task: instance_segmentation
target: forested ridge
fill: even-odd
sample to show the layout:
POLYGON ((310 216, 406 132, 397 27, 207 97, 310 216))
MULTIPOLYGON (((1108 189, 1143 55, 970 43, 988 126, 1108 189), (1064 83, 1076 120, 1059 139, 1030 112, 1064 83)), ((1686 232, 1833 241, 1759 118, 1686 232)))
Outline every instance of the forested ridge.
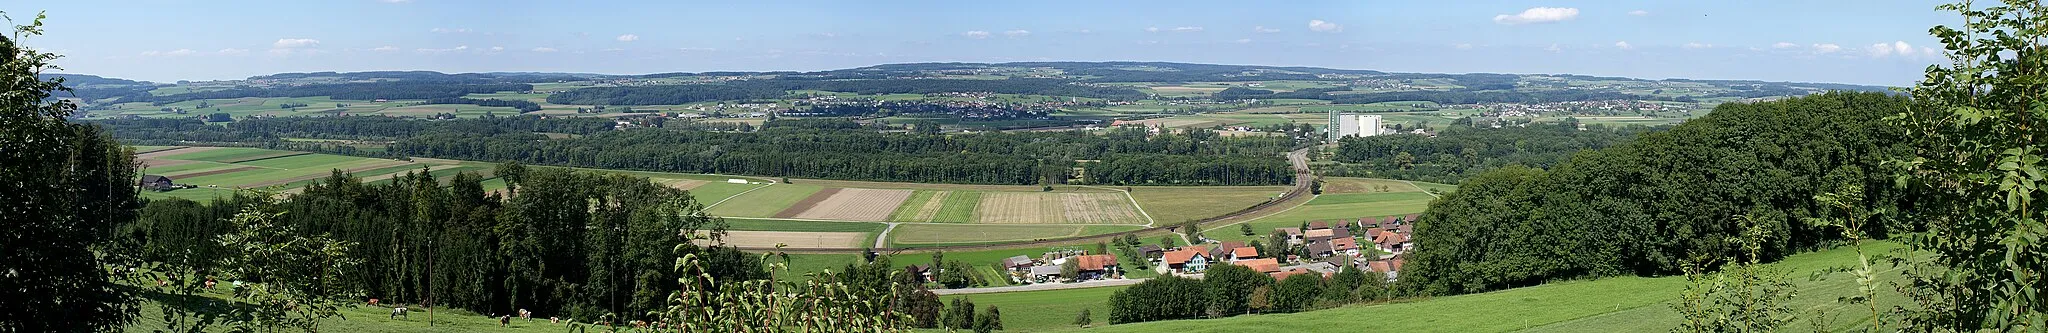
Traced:
POLYGON ((785 78, 734 81, 720 84, 699 84, 586 88, 551 94, 547 102, 558 104, 655 105, 671 105, 708 101, 769 99, 782 97, 792 90, 814 90, 868 94, 915 94, 957 92, 984 92, 1133 100, 1145 98, 1145 94, 1131 88, 1087 86, 1072 84, 1065 80, 1018 78, 998 80, 952 79, 880 79, 858 80, 818 80, 785 78))
POLYGON ((1511 126, 1500 128, 1481 128, 1456 124, 1446 127, 1432 136, 1416 134, 1398 134, 1363 137, 1348 137, 1341 140, 1334 154, 1336 160, 1347 164, 1322 170, 1326 175, 1375 177, 1446 183, 1456 183, 1479 172, 1511 165, 1546 168, 1562 163, 1579 151, 1600 149, 1625 143, 1644 133, 1655 131, 1663 128, 1637 125, 1609 126, 1599 124, 1585 125, 1583 131, 1576 119, 1569 118, 1561 123, 1531 123, 1526 126, 1511 126))
MULTIPOLYGON (((1840 238, 1830 229, 1804 222, 1823 212, 1814 196, 1848 187, 1862 187, 1865 196, 1861 204, 1874 211, 1911 210, 1914 196, 1896 187, 1882 162, 1912 153, 1901 128, 1882 119, 1906 110, 1908 99, 1879 93, 1834 93, 1771 102, 1724 104, 1707 116, 1612 147, 1582 152, 1547 170, 1513 166, 1481 173, 1460 183, 1459 190, 1431 203, 1416 225, 1414 250, 1400 281, 1419 293, 1440 295, 1470 293, 1590 276, 1673 274, 1690 260, 1702 257, 1738 257, 1742 249, 1733 242, 1751 223, 1769 234, 1759 253, 1768 260, 1818 246, 1840 238)), ((1911 224, 1888 216, 1880 223, 1867 223, 1862 231, 1878 237, 1912 230, 1911 224)))

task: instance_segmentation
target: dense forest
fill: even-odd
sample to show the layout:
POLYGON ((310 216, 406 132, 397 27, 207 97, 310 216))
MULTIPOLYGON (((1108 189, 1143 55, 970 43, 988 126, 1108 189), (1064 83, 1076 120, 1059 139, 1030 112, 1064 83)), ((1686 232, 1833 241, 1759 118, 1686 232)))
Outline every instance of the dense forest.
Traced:
POLYGON ((344 285, 392 303, 434 304, 484 313, 506 314, 522 308, 546 315, 593 319, 611 312, 636 318, 667 305, 665 298, 679 287, 674 266, 676 257, 692 253, 710 261, 711 274, 721 279, 757 279, 767 277, 758 257, 711 244, 683 243, 676 231, 722 233, 722 221, 698 212, 698 204, 685 193, 640 178, 506 164, 495 171, 511 185, 510 195, 483 191, 480 174, 460 173, 450 179, 436 179, 424 173, 412 173, 381 184, 367 184, 338 172, 279 203, 248 196, 222 198, 206 204, 180 199, 148 200, 134 223, 117 226, 116 241, 150 261, 175 264, 207 276, 225 268, 215 266, 228 250, 214 240, 235 227, 227 220, 246 206, 279 215, 284 222, 309 235, 318 234, 353 243, 346 256, 362 260, 361 269, 341 273, 344 285))
POLYGON ((1483 128, 1467 126, 1448 126, 1433 137, 1415 134, 1401 134, 1344 138, 1334 153, 1336 160, 1346 163, 1321 170, 1327 175, 1389 178, 1444 183, 1456 183, 1475 173, 1510 165, 1548 168, 1563 162, 1576 152, 1604 148, 1624 143, 1643 133, 1659 129, 1637 125, 1611 127, 1599 124, 1587 125, 1581 130, 1575 118, 1556 123, 1532 123, 1525 127, 1483 128))
POLYGON ((250 97, 309 97, 326 96, 338 100, 414 99, 457 98, 472 94, 512 91, 532 91, 532 85, 521 83, 498 83, 487 81, 464 80, 460 81, 390 81, 355 83, 318 84, 265 88, 243 87, 220 90, 193 92, 160 96, 147 94, 124 96, 120 102, 149 102, 160 105, 185 101, 209 99, 228 99, 250 97))
POLYGON ((746 133, 663 130, 612 131, 571 139, 549 139, 530 133, 485 134, 453 131, 433 132, 398 140, 389 151, 410 156, 493 161, 508 160, 539 164, 615 169, 884 181, 993 184, 1049 184, 1070 182, 1077 159, 1101 161, 1078 164, 1088 176, 1075 181, 1093 184, 1142 185, 1266 185, 1291 183, 1293 174, 1280 155, 1294 146, 1291 139, 1264 137, 1224 138, 1205 131, 1152 135, 1136 129, 1122 129, 1099 135, 1087 132, 940 134, 886 133, 770 125, 759 131, 746 133), (1194 160, 1205 161, 1200 165, 1181 165, 1194 160))
POLYGON ((444 97, 440 98, 429 98, 423 103, 428 104, 470 104, 479 106, 494 107, 509 107, 517 109, 522 113, 539 111, 543 108, 538 104, 530 101, 522 100, 482 99, 478 99, 454 97, 444 97))
POLYGON ((488 117, 432 121, 381 116, 335 116, 331 117, 289 117, 248 119, 219 125, 209 125, 198 119, 120 119, 98 120, 86 122, 106 128, 117 137, 131 144, 168 145, 191 143, 207 143, 255 146, 281 141, 286 138, 387 141, 431 131, 452 131, 493 135, 507 132, 589 134, 613 130, 617 124, 610 119, 596 118, 488 117))
POLYGON ((553 94, 548 97, 548 102, 556 104, 605 105, 671 105, 710 101, 767 99, 783 97, 792 90, 813 90, 867 94, 915 94, 957 92, 984 92, 1133 100, 1145 98, 1145 94, 1131 88, 1083 86, 1056 79, 1028 79, 1018 78, 999 80, 950 79, 880 79, 851 81, 833 80, 781 79, 763 79, 728 82, 723 84, 702 84, 584 88, 553 94))
MULTIPOLYGON (((1814 196, 1858 186, 1864 194, 1861 204, 1874 211, 1912 210, 1913 195, 1897 188, 1882 162, 1912 153, 1901 128, 1882 119, 1905 111, 1908 99, 1879 93, 1839 92, 1773 102, 1723 104, 1710 115, 1612 147, 1579 153, 1547 170, 1512 166, 1481 173, 1460 183, 1459 190, 1432 203, 1415 229, 1416 248, 1400 281, 1423 294, 1443 295, 1478 292, 1580 277, 1633 274, 1656 275, 1676 273, 1689 260, 1704 257, 1743 257, 1733 240, 1752 225, 1769 233, 1759 255, 1770 260, 1837 240, 1829 229, 1804 222, 1824 211, 1814 196)), ((1911 229, 1888 214, 1885 223, 1868 223, 1862 231, 1880 238, 1911 229)))

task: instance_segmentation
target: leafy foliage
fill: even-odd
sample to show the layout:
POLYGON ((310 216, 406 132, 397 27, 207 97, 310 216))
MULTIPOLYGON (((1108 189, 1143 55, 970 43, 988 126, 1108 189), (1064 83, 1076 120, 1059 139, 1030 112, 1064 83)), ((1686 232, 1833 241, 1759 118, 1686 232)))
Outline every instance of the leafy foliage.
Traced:
POLYGON ((1923 80, 1910 91, 1921 104, 1900 112, 1892 119, 1919 148, 1894 164, 1901 169, 1900 183, 1928 193, 1918 201, 1923 210, 1909 212, 1914 219, 1925 221, 1926 232, 1906 238, 1911 251, 1930 255, 1914 258, 1908 274, 1916 308, 1907 309, 1906 324, 1917 330, 1973 331, 1990 328, 2008 331, 2037 331, 2048 327, 2048 298, 2040 291, 2048 271, 2048 228, 2043 222, 2048 206, 2039 203, 2047 179, 2043 135, 2048 132, 2048 107, 2041 93, 2048 90, 2048 55, 2044 53, 2042 39, 2048 36, 2048 7, 2033 1, 2006 1, 1997 6, 1979 7, 1966 1, 1939 7, 1962 15, 1965 24, 1959 27, 1937 26, 1929 31, 1944 43, 1951 65, 1929 67, 1923 80))
POLYGON ((23 39, 43 33, 40 13, 28 25, 12 26, 7 36, 0 36, 0 213, 6 216, 0 227, 0 301, 0 331, 42 332, 63 331, 107 331, 117 329, 136 318, 135 295, 116 287, 104 265, 135 263, 120 253, 99 254, 108 248, 115 226, 135 219, 136 209, 132 152, 93 126, 66 123, 77 107, 69 101, 50 99, 52 92, 68 92, 62 78, 40 79, 39 72, 58 69, 49 63, 59 56, 20 46, 23 39))
POLYGON ((1612 127, 1595 124, 1580 130, 1575 119, 1558 123, 1534 123, 1526 127, 1484 128, 1449 126, 1432 137, 1415 134, 1399 134, 1364 137, 1348 137, 1342 140, 1335 154, 1337 160, 1348 164, 1323 170, 1325 175, 1348 175, 1378 177, 1446 183, 1455 183, 1482 171, 1513 165, 1548 168, 1561 164, 1580 151, 1601 149, 1626 143, 1639 135, 1658 129, 1639 125, 1612 127))

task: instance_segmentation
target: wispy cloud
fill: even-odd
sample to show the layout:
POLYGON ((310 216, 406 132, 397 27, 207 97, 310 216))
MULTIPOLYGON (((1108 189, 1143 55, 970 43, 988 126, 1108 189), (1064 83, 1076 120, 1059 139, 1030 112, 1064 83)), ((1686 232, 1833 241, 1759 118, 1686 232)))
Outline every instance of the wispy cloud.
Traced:
POLYGON ((1892 43, 1880 43, 1874 44, 1867 49, 1871 56, 1876 57, 1882 57, 1895 56, 1911 58, 1926 57, 1932 57, 1941 55, 1941 50, 1932 48, 1922 47, 1917 47, 1903 41, 1896 41, 1892 43))
POLYGON ((1467 43, 1460 43, 1453 45, 1453 48, 1461 50, 1469 50, 1475 47, 1474 45, 1467 43))
POLYGON ((1825 54, 1839 51, 1843 48, 1837 44, 1825 43, 1820 44, 1816 44, 1812 45, 1812 47, 1816 53, 1825 54))
POLYGON ((1650 14, 1651 13, 1645 10, 1634 10, 1629 12, 1626 14, 1633 16, 1646 16, 1650 14))
POLYGON ((246 54, 250 51, 246 49, 232 48, 225 48, 227 49, 222 49, 216 52, 216 54, 225 55, 242 55, 246 54))
POLYGON ((1616 48, 1624 50, 1631 50, 1635 47, 1629 43, 1625 41, 1618 41, 1613 44, 1616 48))
POLYGON ((1794 43, 1786 42, 1779 42, 1772 45, 1772 48, 1777 49, 1787 49, 1796 48, 1800 46, 1794 43))
POLYGON ((631 42, 639 40, 640 36, 633 34, 623 34, 614 38, 618 41, 623 42, 631 42))
POLYGON ((547 53, 553 52, 557 52, 558 50, 554 48, 546 47, 536 47, 531 49, 532 52, 547 53))
POLYGON ((437 49, 433 48, 423 48, 417 49, 414 51, 421 53, 443 53, 463 51, 470 49, 467 45, 463 45, 451 48, 441 48, 437 49))
POLYGON ((1175 32, 1179 33, 1196 32, 1204 31, 1204 28, 1197 26, 1182 26, 1168 29, 1165 29, 1157 27, 1149 27, 1143 30, 1150 32, 1175 32))
POLYGON ((1334 23, 1320 20, 1313 19, 1308 21, 1308 28, 1310 31, 1321 32, 1340 32, 1344 29, 1342 26, 1334 23))
POLYGON ((187 56, 199 53, 190 49, 176 49, 178 50, 166 51, 158 51, 152 50, 139 53, 142 56, 150 57, 157 56, 187 56))
POLYGON ((1715 45, 1710 44, 1695 42, 1689 42, 1682 45, 1682 48, 1689 49, 1700 49, 1713 48, 1715 45))
POLYGON ((1562 51, 1562 49, 1559 44, 1552 44, 1543 50, 1548 51, 1550 52, 1557 53, 1558 53, 1562 51))
POLYGON ((430 32, 437 33, 467 33, 472 31, 467 28, 440 28, 439 27, 430 29, 430 32))
POLYGON ((273 44, 273 48, 285 49, 302 48, 309 48, 318 46, 320 42, 319 40, 298 38, 286 38, 277 40, 273 44))
POLYGON ((988 37, 992 34, 986 31, 974 30, 976 31, 968 31, 961 34, 961 35, 969 38, 978 39, 983 39, 988 37))
POLYGON ((1548 23, 1565 21, 1575 19, 1579 14, 1579 9, 1573 8, 1533 7, 1516 14, 1505 14, 1494 16, 1493 21, 1500 24, 1514 25, 1548 23))
POLYGON ((1005 35, 1011 37, 1021 37, 1031 35, 1031 31, 1019 29, 1017 30, 1009 30, 1002 33, 1005 35))
POLYGON ((1245 39, 1238 39, 1233 41, 1234 43, 1243 44, 1252 42, 1252 40, 1247 38, 1245 39))
POLYGON ((383 46, 375 48, 370 49, 370 51, 383 52, 397 51, 398 47, 386 45, 388 46, 383 46))
POLYGON ((1282 30, 1275 28, 1270 28, 1262 26, 1255 26, 1253 31, 1260 33, 1276 33, 1282 30))

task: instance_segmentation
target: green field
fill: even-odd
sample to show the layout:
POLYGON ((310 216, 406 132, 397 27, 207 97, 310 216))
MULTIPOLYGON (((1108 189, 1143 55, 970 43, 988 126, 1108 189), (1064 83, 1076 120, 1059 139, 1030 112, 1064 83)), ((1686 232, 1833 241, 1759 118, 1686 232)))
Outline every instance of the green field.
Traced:
POLYGON ((1133 187, 1130 195, 1158 223, 1177 223, 1183 221, 1213 217, 1234 212, 1265 202, 1271 198, 1276 198, 1290 188, 1285 186, 1231 186, 1227 187, 1133 187))
POLYGON ((954 191, 946 197, 943 205, 932 221, 937 222, 968 222, 973 221, 973 214, 980 200, 981 192, 954 191))
POLYGON ((1325 194, 1306 204, 1311 205, 1353 204, 1364 203, 1427 200, 1434 199, 1435 197, 1423 192, 1391 192, 1387 193, 1359 193, 1337 194, 1325 194))
POLYGON ((925 246, 1020 241, 1081 235, 1085 226, 1063 225, 1002 225, 980 224, 902 224, 890 233, 890 242, 899 246, 925 246))
POLYGON ((388 179, 390 175, 432 166, 435 176, 446 178, 463 171, 488 173, 488 169, 481 164, 466 165, 461 162, 441 160, 424 160, 417 162, 251 148, 186 148, 193 151, 181 153, 177 150, 167 151, 165 156, 153 158, 145 163, 166 166, 151 166, 143 171, 148 174, 172 176, 175 184, 198 186, 194 188, 164 192, 144 191, 140 195, 145 198, 182 198, 202 201, 219 196, 228 195, 241 188, 266 187, 288 192, 329 175, 334 170, 357 170, 351 174, 370 182, 388 179))
MULTIPOLYGON (((1397 332, 1420 331, 1464 332, 1639 332, 1668 331, 1683 319, 1669 307, 1687 283, 1682 275, 1655 278, 1621 277, 1582 281, 1571 281, 1486 293, 1435 298, 1388 304, 1359 305, 1301 313, 1244 316, 1222 319, 1172 321, 1100 327, 1096 330, 1123 332, 1271 332, 1334 331, 1397 332)), ((1825 268, 1855 264, 1858 255, 1850 248, 1839 248, 1797 255, 1768 266, 1785 271, 1799 292, 1788 305, 1798 313, 1786 330, 1810 331, 1809 318, 1817 311, 1836 316, 1825 324, 1827 331, 1860 330, 1868 317, 1858 317, 1857 307, 1838 302, 1839 298, 1857 295, 1857 285, 1850 273, 1832 273, 1820 279, 1808 279, 1825 268)), ((1885 308, 1910 302, 1888 287, 1880 287, 1878 302, 1885 308)), ((1902 269, 1878 265, 1883 281, 1900 282, 1902 269)), ((1900 247, 1896 243, 1872 242, 1866 251, 1883 252, 1900 247)), ((1005 317, 1006 329, 1031 330, 1023 325, 1011 326, 1005 317)))
POLYGON ((1080 289, 943 296, 942 300, 948 303, 957 298, 965 298, 974 302, 979 309, 993 305, 1001 310, 1005 332, 1017 332, 1040 331, 1075 326, 1071 324, 1083 309, 1088 309, 1097 328, 1108 323, 1109 308, 1106 301, 1114 293, 1127 287, 1118 286, 1080 289))
POLYGON ((709 208, 707 212, 713 215, 736 217, 771 217, 823 188, 815 185, 789 184, 772 185, 739 195, 724 203, 709 208))
POLYGON ((920 211, 938 192, 926 190, 915 190, 910 197, 905 200, 891 215, 889 221, 905 221, 928 222, 916 218, 920 211))

